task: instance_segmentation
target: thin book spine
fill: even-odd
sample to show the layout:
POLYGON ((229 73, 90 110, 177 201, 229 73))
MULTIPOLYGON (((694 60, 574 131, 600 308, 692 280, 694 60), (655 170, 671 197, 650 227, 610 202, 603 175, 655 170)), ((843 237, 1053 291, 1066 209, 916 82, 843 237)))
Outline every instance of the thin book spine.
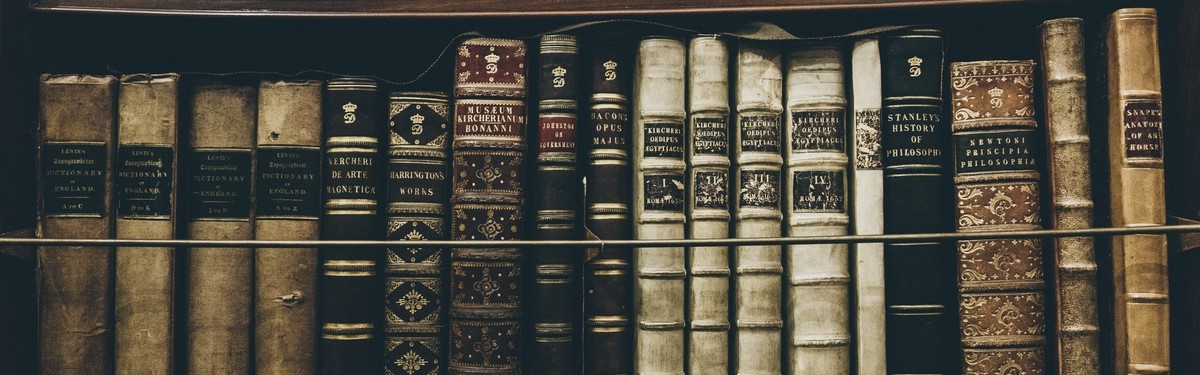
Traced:
MULTIPOLYGON (((323 82, 314 80, 298 81, 263 81, 259 84, 258 107, 258 125, 256 133, 254 237, 258 240, 315 240, 320 238, 322 141, 322 106, 323 82)), ((317 287, 319 256, 317 248, 256 248, 254 256, 255 321, 254 332, 255 370, 260 373, 312 375, 317 373, 317 287)))
MULTIPOLYGON (((795 45, 786 53, 786 73, 784 139, 786 172, 783 179, 788 236, 823 236, 847 234, 850 219, 846 203, 848 157, 846 153, 846 90, 843 52, 837 45, 795 45)), ((789 373, 824 372, 850 374, 850 303, 849 244, 815 244, 810 245, 789 245, 786 250, 787 310, 785 347, 789 373)))
MULTIPOLYGON (((179 108, 178 104, 179 76, 175 74, 134 74, 121 77, 118 104, 119 121, 115 184, 116 192, 116 238, 133 239, 174 239, 176 227, 177 171, 179 108)), ((177 316, 175 306, 176 259, 173 247, 117 247, 115 257, 115 372, 121 374, 172 374, 174 367, 174 333, 177 316)))
MULTIPOLYGON (((783 97, 782 53, 772 44, 744 42, 739 45, 736 64, 736 132, 734 149, 736 202, 735 234, 737 238, 778 237, 782 234, 781 175, 783 160, 781 156, 783 97)), ((735 275, 734 284, 736 326, 733 352, 736 370, 740 373, 777 374, 782 372, 782 289, 783 261, 780 245, 738 246, 734 258, 735 275)))
MULTIPOLYGON (((882 149, 881 140, 881 82, 879 38, 872 37, 855 41, 851 54, 851 88, 853 127, 849 128, 851 143, 851 219, 855 235, 884 234, 882 149)), ((859 243, 852 245, 852 261, 854 285, 855 337, 855 361, 858 375, 874 375, 887 373, 885 329, 886 311, 884 291, 884 245, 880 243, 859 243)))

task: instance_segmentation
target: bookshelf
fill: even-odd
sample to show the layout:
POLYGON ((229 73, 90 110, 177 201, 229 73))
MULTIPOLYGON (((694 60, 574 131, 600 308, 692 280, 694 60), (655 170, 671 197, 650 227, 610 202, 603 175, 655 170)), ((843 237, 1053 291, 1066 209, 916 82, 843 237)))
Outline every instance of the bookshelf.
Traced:
MULTIPOLYGON (((382 90, 426 90, 450 87, 450 59, 434 62, 455 36, 468 31, 503 37, 527 37, 577 23, 619 18, 654 22, 706 32, 725 32, 751 21, 772 22, 799 36, 839 35, 865 28, 886 25, 935 24, 946 30, 947 61, 1037 58, 1037 24, 1046 19, 1070 16, 1084 17, 1090 48, 1097 46, 1100 25, 1108 13, 1119 7, 1151 6, 1159 9, 1167 141, 1166 161, 1168 214, 1200 219, 1200 198, 1193 192, 1200 175, 1193 172, 1200 162, 1200 109, 1200 54, 1193 46, 1200 44, 1200 1, 971 0, 709 0, 681 2, 667 0, 555 1, 474 0, 449 2, 433 0, 346 1, 252 0, 35 0, 31 2, 0 0, 0 143, 0 197, 0 229, 7 237, 30 238, 36 203, 34 156, 38 74, 46 72, 109 74, 143 72, 217 73, 258 72, 233 76, 251 79, 288 76, 329 78, 328 73, 373 75, 392 82, 382 90)), ((36 314, 33 258, 28 243, 0 241, 0 302, 0 374, 33 374, 36 366, 36 314)), ((1193 313, 1200 305, 1200 291, 1183 289, 1175 281, 1200 267, 1200 252, 1180 252, 1172 255, 1173 319, 1193 313)), ((1200 350, 1200 322, 1178 318, 1173 326, 1173 352, 1200 350)), ((670 29, 639 23, 620 23, 579 29, 581 33, 671 33, 670 29)), ((1098 173, 1092 179, 1098 209, 1105 201, 1104 176, 1098 173)), ((1189 363, 1177 355, 1176 373, 1200 372, 1200 363, 1189 363)), ((1100 85, 1090 81, 1091 103, 1099 103, 1100 85)), ((1103 139, 1104 126, 1093 126, 1093 140, 1103 139)), ((1097 211, 1097 226, 1107 222, 1103 208, 1097 211)), ((1198 226, 1168 229, 1177 232, 1200 231, 1198 226)), ((1104 236, 1112 233, 1097 229, 1089 235, 1104 236)), ((1104 157, 1102 146, 1092 157, 1104 157)), ((818 241, 843 241, 848 239, 825 238, 818 241)))

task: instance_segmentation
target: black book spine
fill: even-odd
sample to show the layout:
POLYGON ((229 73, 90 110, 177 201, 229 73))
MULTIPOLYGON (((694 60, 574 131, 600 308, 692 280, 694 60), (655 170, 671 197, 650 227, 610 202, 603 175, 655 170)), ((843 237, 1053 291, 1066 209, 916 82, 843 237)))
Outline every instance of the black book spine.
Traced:
MULTIPOLYGON (((384 126, 376 82, 370 79, 341 78, 328 81, 324 102, 325 164, 325 200, 321 236, 325 240, 375 240, 383 236, 383 222, 379 203, 382 184, 380 141, 384 126)), ((381 352, 378 337, 380 314, 379 302, 382 295, 382 284, 377 272, 382 252, 375 247, 325 247, 321 249, 322 270, 320 282, 319 313, 322 321, 320 366, 322 374, 378 374, 381 352)))
MULTIPOLYGON (((911 29, 882 37, 883 156, 884 174, 884 227, 887 234, 948 232, 954 229, 951 184, 947 167, 950 135, 949 122, 943 119, 944 53, 941 31, 933 29, 911 29)), ((957 341, 955 255, 952 244, 937 242, 887 244, 885 251, 886 350, 889 373, 949 374, 958 371, 957 341)))
MULTIPOLYGON (((581 239, 576 208, 581 195, 582 182, 577 170, 576 128, 578 103, 576 98, 578 82, 581 77, 578 67, 578 45, 574 36, 557 34, 543 36, 540 41, 539 58, 539 81, 537 149, 537 238, 545 240, 566 240, 581 239)), ((535 264, 533 300, 534 343, 530 370, 537 374, 562 374, 579 373, 579 349, 578 322, 581 314, 579 282, 579 250, 571 248, 539 248, 534 251, 535 264)))

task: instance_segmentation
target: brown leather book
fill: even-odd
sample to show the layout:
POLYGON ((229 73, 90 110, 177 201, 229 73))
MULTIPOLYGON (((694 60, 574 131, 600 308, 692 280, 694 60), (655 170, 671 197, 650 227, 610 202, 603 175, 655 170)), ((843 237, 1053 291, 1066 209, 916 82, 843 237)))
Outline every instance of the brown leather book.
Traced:
MULTIPOLYGON (((1038 170, 1043 161, 1038 152, 1038 124, 1034 117, 1034 63, 1030 61, 993 61, 954 62, 950 66, 954 147, 954 160, 958 232, 975 232, 1041 229, 1038 170)), ((967 374, 1000 373, 1044 374, 1045 317, 1043 259, 1040 239, 1011 239, 964 240, 958 242, 958 268, 960 331, 962 347, 962 373, 967 374)))
MULTIPOLYGON (((256 87, 207 82, 196 86, 192 92, 190 136, 183 174, 186 185, 187 238, 199 240, 250 240, 254 238, 252 203, 253 181, 252 167, 257 110, 256 87)), ((217 248, 188 248, 186 332, 186 365, 188 374, 249 374, 251 367, 253 272, 253 250, 247 247, 217 248)))
MULTIPOLYGON (((1165 224, 1165 215, 1162 124, 1162 100, 1156 10, 1149 8, 1120 9, 1110 16, 1106 38, 1108 113, 1108 144, 1111 217, 1113 227, 1145 227, 1165 224)), ((1166 235, 1143 234, 1137 235, 1114 236, 1112 240, 1114 361, 1116 373, 1147 374, 1165 374, 1169 372, 1169 316, 1166 235)))
MULTIPOLYGON (((303 81, 262 81, 259 86, 255 158, 255 200, 254 235, 257 240, 314 240, 319 238, 319 220, 321 212, 321 146, 322 114, 321 110, 323 81, 307 80, 303 81)), ((254 252, 254 321, 255 369, 262 374, 312 375, 316 373, 317 328, 316 309, 317 284, 319 260, 317 248, 256 248, 254 252)))
MULTIPOLYGON (((43 238, 107 239, 113 236, 112 164, 115 147, 115 123, 117 80, 110 76, 64 75, 43 75, 40 82, 39 155, 39 202, 37 236, 43 238)), ((43 246, 37 250, 38 284, 40 370, 42 374, 105 374, 112 371, 112 293, 111 289, 113 252, 111 247, 81 246, 43 246)))
MULTIPOLYGON (((1047 194, 1052 205, 1046 225, 1057 229, 1092 228, 1093 207, 1089 158, 1090 142, 1088 134, 1083 22, 1081 18, 1063 18, 1046 21, 1041 25, 1043 94, 1046 122, 1047 194)), ((1066 237, 1047 242, 1054 265, 1053 287, 1055 307, 1053 345, 1054 365, 1062 375, 1085 375, 1099 373, 1096 274, 1094 239, 1090 237, 1066 237)))
MULTIPOLYGON (((121 77, 118 104, 119 121, 115 184, 116 188, 116 239, 175 239, 176 224, 178 131, 178 74, 135 74, 121 77)), ((116 251, 115 282, 115 373, 132 375, 148 374, 167 375, 173 373, 174 326, 176 321, 175 299, 175 249, 170 247, 118 247, 116 251)))

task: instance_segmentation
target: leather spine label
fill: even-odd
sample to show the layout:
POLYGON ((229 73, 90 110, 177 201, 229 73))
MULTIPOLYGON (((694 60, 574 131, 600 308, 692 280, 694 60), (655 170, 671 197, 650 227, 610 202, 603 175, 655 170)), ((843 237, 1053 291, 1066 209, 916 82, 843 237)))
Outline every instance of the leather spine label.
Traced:
POLYGON ((107 164, 107 146, 101 142, 46 142, 42 147, 41 163, 42 175, 42 193, 43 215, 47 217, 100 217, 104 215, 107 190, 105 175, 107 164))
POLYGON ((943 150, 947 149, 949 133, 937 128, 943 126, 940 114, 932 112, 940 108, 929 106, 894 106, 889 108, 889 112, 886 117, 885 131, 889 131, 890 135, 883 137, 885 152, 886 165, 940 165, 940 161, 943 156, 943 150))
POLYGON ((136 145, 123 145, 119 147, 115 180, 117 199, 117 216, 124 219, 169 219, 172 214, 171 198, 173 193, 174 169, 173 165, 174 155, 174 148, 170 146, 136 145))
POLYGON ((756 207, 775 208, 779 207, 780 198, 779 171, 761 170, 744 170, 740 171, 741 184, 739 193, 740 205, 744 207, 751 206, 756 207))
POLYGON ((576 116, 573 114, 551 113, 546 113, 539 116, 539 151, 542 153, 569 153, 573 155, 576 150, 576 116))
POLYGON ((791 135, 792 149, 808 151, 819 150, 826 150, 845 151, 845 110, 822 110, 792 111, 791 135))
POLYGON ((321 182, 319 178, 319 171, 321 163, 321 153, 319 147, 276 147, 262 146, 258 149, 256 171, 258 178, 256 185, 256 218, 279 217, 317 219, 321 211, 321 182))
POLYGON ((724 210, 728 208, 728 173, 724 171, 696 171, 694 178, 693 185, 695 189, 695 207, 700 208, 719 209, 724 210))
POLYGON ((251 152, 247 150, 194 150, 188 166, 190 189, 188 212, 193 220, 204 219, 249 219, 251 203, 251 152))
POLYGON ((1014 130, 1010 131, 975 133, 959 133, 954 135, 956 169, 957 173, 992 172, 1036 170, 1038 157, 1037 148, 1039 142, 1035 141, 1035 132, 1031 130, 1014 130))
POLYGON ((459 137, 464 136, 474 136, 493 137, 505 139, 523 138, 525 134, 526 114, 526 106, 524 102, 518 101, 490 100, 457 100, 455 104, 455 135, 459 137))
POLYGON ((778 154, 780 151, 780 115, 741 115, 739 118, 739 126, 741 133, 741 147, 743 152, 762 152, 778 154))
POLYGON ((1125 142, 1125 152, 1127 158, 1154 158, 1159 159, 1163 158, 1162 135, 1162 114, 1161 101, 1150 99, 1143 99, 1139 100, 1125 100, 1122 116, 1125 142))
POLYGON ((389 162, 388 180, 388 201, 392 202, 444 204, 448 199, 448 192, 446 188, 446 165, 440 161, 412 160, 393 160, 389 162))
POLYGON ((843 171, 795 171, 793 175, 792 188, 793 212, 807 212, 811 213, 820 212, 842 213, 846 211, 845 200, 845 176, 843 171))
POLYGON ((592 144, 593 148, 600 148, 618 150, 623 150, 628 141, 628 137, 625 127, 629 122, 629 116, 628 109, 621 105, 614 104, 604 105, 593 105, 591 113, 591 118, 593 123, 592 136, 592 144))
POLYGON ((332 152, 327 156, 327 166, 326 199, 330 201, 342 199, 351 199, 376 200, 377 188, 373 183, 374 178, 371 174, 376 156, 376 153, 368 151, 358 151, 354 149, 347 150, 343 149, 332 152))
POLYGON ((659 157, 677 159, 683 158, 683 137, 682 124, 670 122, 645 122, 644 137, 645 137, 644 148, 644 153, 645 157, 659 157))
POLYGON ((854 113, 855 136, 855 145, 854 160, 856 168, 860 170, 877 170, 882 168, 882 151, 880 127, 881 110, 876 108, 859 111, 854 113))
POLYGON ((693 128, 692 140, 694 154, 699 155, 711 155, 728 156, 728 116, 724 115, 696 115, 691 118, 693 128))
POLYGON ((684 205, 684 184, 680 176, 674 175, 646 175, 644 181, 644 186, 645 192, 644 197, 644 209, 648 211, 653 210, 663 211, 682 212, 684 205))

